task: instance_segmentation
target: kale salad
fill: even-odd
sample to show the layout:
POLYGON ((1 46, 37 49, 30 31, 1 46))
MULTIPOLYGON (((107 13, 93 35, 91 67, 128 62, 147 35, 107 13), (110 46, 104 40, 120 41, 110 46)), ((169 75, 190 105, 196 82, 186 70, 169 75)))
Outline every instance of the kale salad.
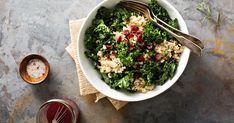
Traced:
MULTIPOLYGON (((161 85, 174 76, 181 54, 184 48, 168 33, 158 27, 152 22, 139 13, 133 12, 118 6, 113 7, 115 8, 109 8, 101 7, 98 11, 94 20, 93 21, 91 26, 86 30, 84 43, 86 48, 85 54, 92 62, 104 81, 113 89, 122 90, 126 90, 132 92, 145 92, 153 90, 157 85, 161 85)), ((177 19, 171 19, 166 10, 159 5, 156 0, 151 0, 149 6, 158 17, 175 28, 178 28, 178 24, 177 19)))

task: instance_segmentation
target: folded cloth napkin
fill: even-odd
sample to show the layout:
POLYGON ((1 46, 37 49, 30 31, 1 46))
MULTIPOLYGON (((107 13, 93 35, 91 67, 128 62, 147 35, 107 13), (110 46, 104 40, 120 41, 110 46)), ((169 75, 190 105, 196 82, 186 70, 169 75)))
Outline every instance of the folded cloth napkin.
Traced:
MULTIPOLYGON (((88 81, 85 77, 80 68, 80 66, 77 57, 77 35, 80 29, 81 24, 82 24, 85 19, 80 19, 78 20, 73 20, 69 21, 70 34, 71 38, 71 43, 66 48, 67 51, 71 56, 75 62, 77 70, 78 77, 80 90, 80 95, 84 96, 92 94, 96 96, 96 98, 95 102, 97 102, 101 99, 106 97, 106 96, 101 93, 94 88, 88 81)), ((118 110, 125 106, 128 102, 120 101, 112 99, 108 97, 107 97, 109 101, 112 103, 116 110, 118 110)))

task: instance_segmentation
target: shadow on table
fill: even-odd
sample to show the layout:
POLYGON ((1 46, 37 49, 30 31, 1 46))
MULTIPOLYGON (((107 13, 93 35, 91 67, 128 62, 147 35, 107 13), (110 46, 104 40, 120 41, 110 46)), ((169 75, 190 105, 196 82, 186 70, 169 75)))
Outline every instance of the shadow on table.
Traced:
POLYGON ((61 82, 57 81, 56 80, 54 76, 50 75, 44 82, 37 85, 32 85, 32 87, 33 93, 35 97, 42 102, 44 102, 51 99, 58 98, 62 98, 61 96, 59 84, 60 86, 61 82))
MULTIPOLYGON (((231 110, 234 106, 234 91, 228 88, 234 87, 234 84, 231 84, 232 79, 224 79, 227 77, 223 76, 223 71, 226 71, 226 74, 230 73, 225 66, 220 66, 213 60, 219 60, 219 57, 214 56, 213 54, 205 53, 202 57, 198 57, 192 54, 186 69, 178 81, 170 88, 165 92, 158 96, 148 100, 134 103, 130 103, 122 109, 124 122, 133 123, 139 123, 144 122, 151 123, 158 123, 181 122, 190 122, 197 121, 208 122, 215 121, 222 122, 221 117, 223 116, 218 114, 230 114, 231 110), (212 68, 215 67, 216 69, 212 68), (229 96, 232 95, 232 97, 229 96)), ((225 63, 220 62, 224 65, 225 63)))

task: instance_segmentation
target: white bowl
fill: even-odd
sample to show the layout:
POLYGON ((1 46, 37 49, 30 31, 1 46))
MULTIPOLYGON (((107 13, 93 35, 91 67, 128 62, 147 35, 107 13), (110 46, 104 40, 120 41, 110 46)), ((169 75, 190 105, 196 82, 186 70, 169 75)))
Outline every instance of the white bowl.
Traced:
MULTIPOLYGON (((146 93, 130 93, 125 91, 121 91, 112 89, 101 79, 101 75, 95 70, 94 66, 89 59, 85 56, 84 51, 86 50, 84 44, 84 37, 86 29, 90 26, 91 26, 92 20, 94 19, 98 9, 102 6, 109 8, 113 7, 114 6, 122 0, 104 0, 91 11, 82 26, 80 32, 78 36, 78 48, 77 52, 78 56, 78 60, 80 64, 81 69, 83 72, 88 81, 99 91, 103 94, 109 97, 117 100, 134 102, 137 101, 145 100, 156 96, 167 90, 170 87, 176 82, 183 72, 187 64, 190 55, 190 51, 187 47, 185 49, 181 56, 177 70, 174 76, 171 80, 166 81, 166 83, 161 86, 158 86, 153 90, 146 93)), ((171 18, 177 18, 178 20, 181 31, 185 33, 188 33, 187 27, 182 17, 179 13, 170 3, 165 0, 158 0, 159 4, 167 10, 171 18)), ((140 1, 148 3, 151 0, 140 0, 140 1)))

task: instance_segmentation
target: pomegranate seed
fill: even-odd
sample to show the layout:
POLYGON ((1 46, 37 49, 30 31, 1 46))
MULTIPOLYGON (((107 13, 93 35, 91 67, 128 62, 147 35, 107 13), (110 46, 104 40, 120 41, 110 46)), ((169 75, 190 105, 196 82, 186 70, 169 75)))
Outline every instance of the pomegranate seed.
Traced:
POLYGON ((107 49, 112 49, 114 47, 112 46, 113 45, 107 44, 105 45, 107 49))
POLYGON ((140 42, 142 41, 142 35, 138 35, 137 37, 137 41, 140 42))
POLYGON ((127 38, 124 38, 124 41, 127 45, 129 41, 127 38))
POLYGON ((147 49, 151 50, 153 48, 153 44, 151 43, 147 45, 147 49))
POLYGON ((127 38, 130 39, 134 37, 134 34, 132 33, 130 33, 127 38))
POLYGON ((157 61, 161 60, 162 56, 160 53, 156 53, 155 58, 156 62, 157 61))
POLYGON ((131 32, 128 30, 124 30, 123 33, 125 36, 126 38, 129 34, 131 32))
POLYGON ((131 31, 134 32, 138 31, 139 29, 140 28, 136 25, 131 25, 131 31))
POLYGON ((144 62, 145 60, 144 56, 142 55, 138 57, 137 60, 139 62, 144 62))
POLYGON ((142 35, 142 31, 139 30, 135 33, 138 35, 142 35))
POLYGON ((112 53, 112 55, 117 56, 117 54, 114 50, 112 53))
POLYGON ((139 42, 137 43, 140 48, 143 49, 145 46, 145 42, 139 42))
POLYGON ((111 60, 110 55, 111 54, 106 54, 107 60, 111 60))
POLYGON ((119 35, 117 38, 117 43, 120 43, 122 39, 121 35, 120 37, 119 35))
POLYGON ((134 46, 130 45, 129 46, 128 51, 131 52, 134 48, 134 46))

